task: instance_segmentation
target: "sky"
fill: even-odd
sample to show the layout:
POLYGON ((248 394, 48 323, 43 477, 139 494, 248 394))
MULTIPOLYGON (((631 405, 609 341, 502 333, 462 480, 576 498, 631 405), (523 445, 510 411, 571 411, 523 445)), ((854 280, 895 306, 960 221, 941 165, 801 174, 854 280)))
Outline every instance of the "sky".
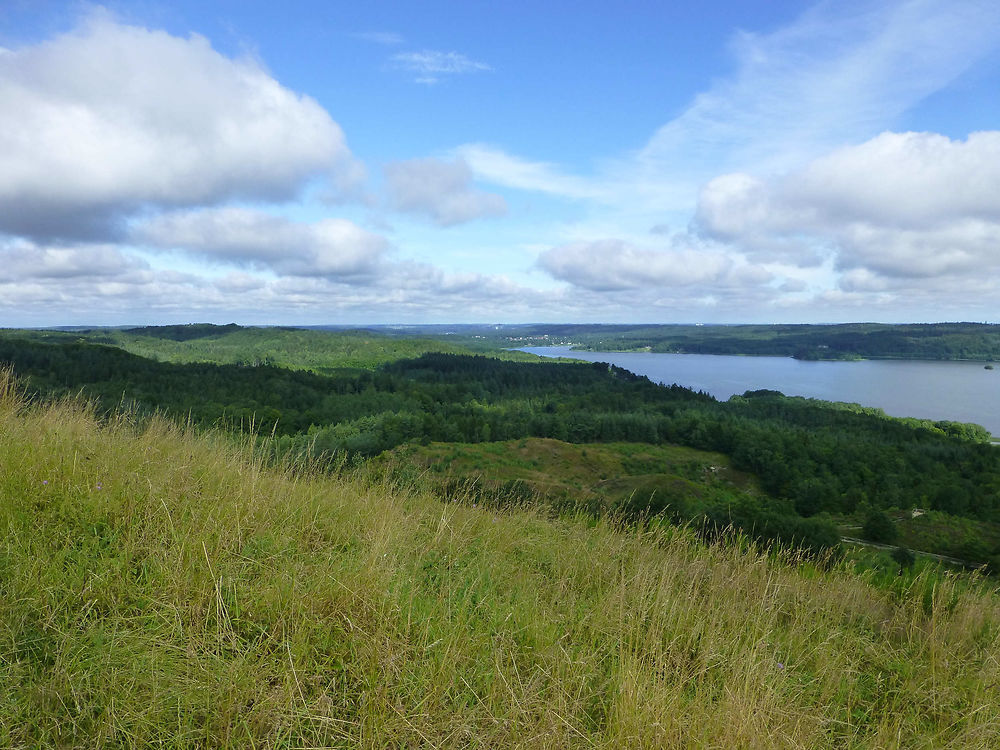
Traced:
POLYGON ((60 0, 4 0, 0 5, 0 327, 198 323, 322 325, 557 322, 696 323, 1000 321, 1000 4, 994 0, 709 0, 699 3, 633 2, 407 1, 139 0, 99 4, 60 0))

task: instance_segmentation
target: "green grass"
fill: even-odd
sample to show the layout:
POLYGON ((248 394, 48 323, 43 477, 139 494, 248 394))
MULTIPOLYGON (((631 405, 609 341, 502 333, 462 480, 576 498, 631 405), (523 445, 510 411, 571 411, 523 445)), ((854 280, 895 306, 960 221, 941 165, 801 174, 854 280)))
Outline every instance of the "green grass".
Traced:
MULTIPOLYGON (((241 328, 234 331, 180 341, 116 331, 102 333, 111 343, 139 356, 173 362, 208 362, 220 364, 266 362, 291 369, 306 369, 323 374, 343 368, 373 369, 382 364, 400 359, 413 358, 428 352, 455 353, 470 353, 470 349, 459 344, 424 338, 402 338, 369 331, 331 331, 279 328, 241 328)), ((538 358, 519 352, 504 352, 496 348, 489 353, 508 359, 529 360, 538 358)))
POLYGON ((404 445, 380 457, 378 461, 396 468, 405 467, 407 475, 417 469, 433 481, 461 478, 473 479, 489 487, 500 487, 517 479, 544 499, 568 500, 593 507, 614 508, 633 495, 647 496, 664 492, 683 501, 689 511, 714 490, 759 492, 755 478, 731 467, 729 458, 721 454, 679 446, 627 443, 573 444, 549 438, 525 438, 504 442, 478 443, 431 443, 427 445, 404 445))
POLYGON ((629 531, 524 512, 499 514, 436 498, 374 477, 332 478, 264 467, 247 448, 218 433, 200 435, 156 419, 139 428, 124 417, 104 425, 74 402, 26 407, 3 377, 0 393, 0 747, 186 747, 250 748, 521 747, 987 748, 999 745, 1000 601, 983 581, 918 576, 886 589, 837 565, 830 569, 760 553, 751 546, 705 546, 683 531, 629 531))

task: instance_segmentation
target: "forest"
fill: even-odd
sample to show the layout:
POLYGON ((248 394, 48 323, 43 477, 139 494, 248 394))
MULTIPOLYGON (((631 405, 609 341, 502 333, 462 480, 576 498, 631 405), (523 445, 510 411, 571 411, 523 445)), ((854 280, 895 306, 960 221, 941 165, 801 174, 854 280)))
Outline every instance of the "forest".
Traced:
POLYGON ((648 480, 619 495, 617 506, 598 508, 642 523, 652 518, 717 530, 730 526, 760 539, 780 541, 816 551, 839 549, 844 527, 875 542, 900 543, 996 568, 1000 559, 1000 455, 984 428, 968 424, 892 418, 876 409, 785 396, 773 391, 748 392, 724 402, 677 385, 662 386, 613 365, 551 361, 511 361, 506 352, 474 353, 456 344, 417 338, 402 346, 398 338, 372 332, 332 332, 210 327, 205 328, 76 333, 11 332, 0 337, 0 362, 10 366, 35 399, 82 394, 108 414, 125 409, 136 415, 160 413, 207 428, 215 426, 255 435, 261 451, 277 461, 307 458, 334 467, 357 466, 404 445, 451 444, 495 444, 527 438, 547 439, 573 445, 630 443, 639 446, 677 446, 725 455, 734 469, 755 477, 754 488, 713 487, 701 493, 676 493, 669 482, 648 491, 648 480), (136 349, 153 341, 195 346, 198 358, 211 356, 213 338, 219 362, 195 361, 192 351, 172 350, 172 362, 135 354, 110 343, 129 338, 136 349), (311 369, 283 367, 299 345, 311 369), (233 337, 258 341, 235 363, 233 337), (308 350, 302 334, 324 344, 308 350))

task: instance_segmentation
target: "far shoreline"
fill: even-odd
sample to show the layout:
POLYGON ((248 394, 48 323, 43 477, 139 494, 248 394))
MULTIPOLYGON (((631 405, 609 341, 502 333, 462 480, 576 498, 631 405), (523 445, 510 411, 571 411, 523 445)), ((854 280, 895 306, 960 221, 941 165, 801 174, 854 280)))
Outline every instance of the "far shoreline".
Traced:
MULTIPOLYGON (((938 362, 959 362, 982 363, 985 370, 985 365, 996 365, 998 360, 992 359, 960 358, 936 358, 893 356, 864 356, 860 355, 845 357, 798 357, 786 354, 758 354, 742 352, 723 353, 719 352, 659 351, 654 351, 649 347, 633 349, 597 349, 580 346, 572 345, 570 351, 584 351, 594 353, 623 354, 665 354, 711 356, 721 356, 763 358, 782 358, 805 362, 843 362, 888 361, 938 362)), ((544 344, 539 346, 568 346, 562 345, 544 344)), ((533 347, 518 347, 514 350, 520 350, 533 347)))

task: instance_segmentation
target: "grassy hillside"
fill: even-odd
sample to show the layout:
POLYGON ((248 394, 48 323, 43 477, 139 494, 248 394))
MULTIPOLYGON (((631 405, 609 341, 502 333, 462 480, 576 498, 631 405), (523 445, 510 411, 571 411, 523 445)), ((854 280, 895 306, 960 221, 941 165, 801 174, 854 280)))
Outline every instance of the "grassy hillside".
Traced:
POLYGON ((1000 600, 982 584, 961 579, 900 578, 879 586, 840 567, 825 571, 733 547, 705 547, 683 532, 632 533, 524 513, 498 514, 371 479, 333 479, 269 470, 223 435, 196 435, 156 419, 140 429, 124 418, 102 425, 74 403, 26 408, 5 379, 0 380, 0 710, 0 747, 823 747, 988 747, 1000 744, 1000 706, 994 694, 1000 677, 1000 600))

